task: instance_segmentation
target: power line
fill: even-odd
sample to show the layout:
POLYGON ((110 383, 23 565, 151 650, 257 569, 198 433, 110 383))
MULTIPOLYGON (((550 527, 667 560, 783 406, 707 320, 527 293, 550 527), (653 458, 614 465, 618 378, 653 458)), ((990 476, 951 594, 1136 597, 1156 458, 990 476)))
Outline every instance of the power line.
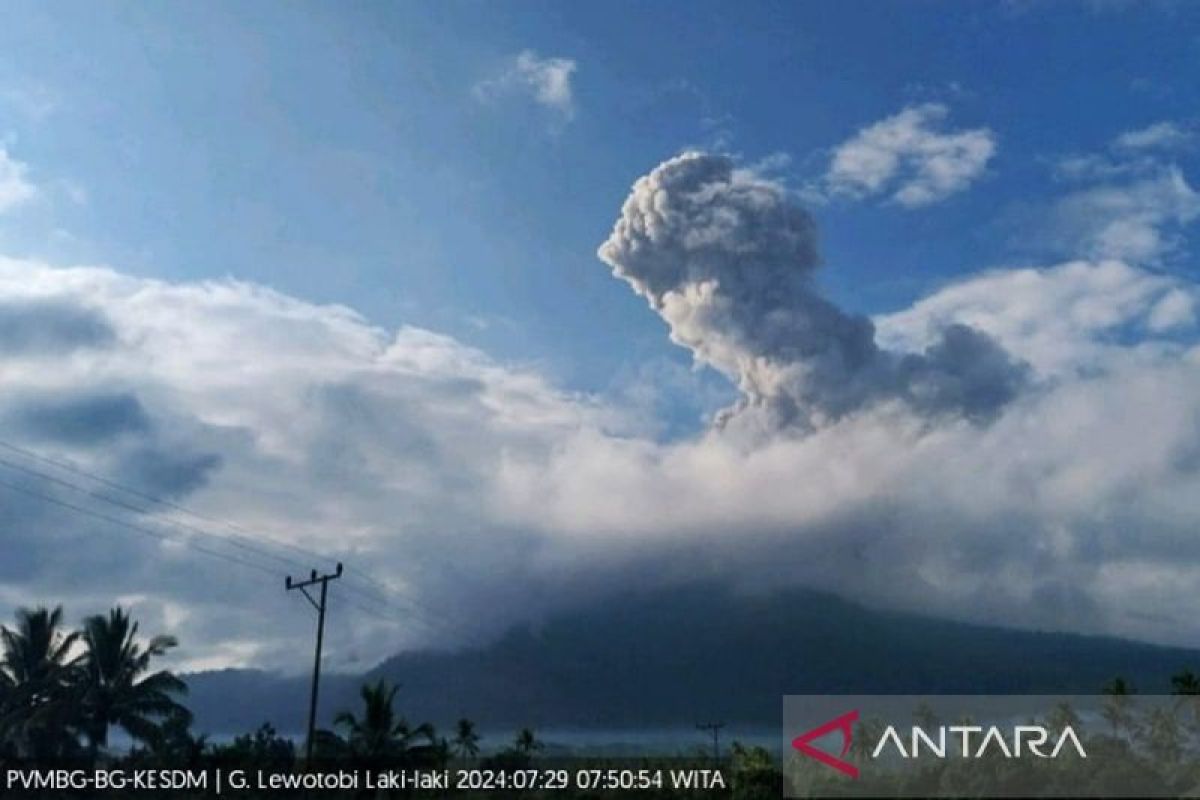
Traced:
MULTIPOLYGON (((89 471, 66 459, 57 459, 0 439, 0 447, 30 459, 42 462, 95 482, 112 489, 162 506, 202 521, 221 526, 233 534, 225 537, 205 530, 202 534, 235 544, 243 549, 255 551, 282 564, 304 568, 309 562, 278 555, 254 546, 257 540, 264 540, 277 547, 289 550, 311 560, 333 562, 332 557, 259 532, 253 532, 231 521, 200 512, 176 502, 137 489, 89 471), (245 544, 236 544, 239 540, 245 544)), ((388 595, 401 597, 395 590, 358 568, 351 567, 348 571, 375 589, 381 596, 373 596, 368 589, 348 583, 346 588, 373 600, 386 603, 388 595)), ((107 496, 68 484, 74 490, 141 514, 157 513, 150 510, 129 506, 107 496)), ((63 483, 60 479, 23 467, 14 467, 49 480, 63 483)), ((195 527, 176 520, 169 520, 174 524, 199 533, 195 527)))
MULTIPOLYGON (((22 485, 11 483, 0 478, 0 486, 41 500, 48 503, 131 530, 160 541, 180 544, 201 554, 261 572, 277 579, 278 573, 274 570, 232 555, 209 549, 188 539, 180 539, 159 531, 68 502, 22 485)), ((307 597, 322 614, 318 622, 318 640, 314 666, 314 674, 310 708, 308 751, 310 764, 312 746, 323 634, 323 619, 326 600, 325 591, 328 581, 341 577, 343 570, 340 562, 336 574, 316 576, 302 584, 293 584, 289 575, 285 584, 288 589, 301 589, 316 582, 322 582, 322 595, 319 603, 312 598, 307 597)), ((451 625, 475 646, 483 644, 476 634, 448 617, 430 612, 431 616, 451 625)), ((712 731, 714 746, 714 758, 719 761, 719 729, 725 726, 723 722, 697 726, 712 731)), ((426 619, 417 615, 410 617, 436 634, 439 630, 426 619)), ((350 599, 351 604, 380 619, 379 614, 350 599)), ((571 660, 584 667, 588 662, 574 655, 571 660)), ((425 604, 410 600, 415 605, 429 609, 425 604)))
MULTIPOLYGON (((254 542, 261 539, 281 548, 290 550, 307 558, 322 561, 333 561, 330 556, 260 533, 252 532, 228 520, 208 515, 167 499, 147 493, 88 471, 69 461, 52 458, 0 439, 0 447, 91 480, 114 490, 157 504, 200 520, 225 527, 234 534, 226 536, 220 536, 209 531, 202 531, 179 520, 171 520, 174 524, 205 535, 223 540, 294 567, 305 567, 308 563, 274 553, 255 546, 254 542)), ((14 468, 61 484, 99 499, 142 514, 157 513, 147 509, 131 506, 113 498, 82 488, 41 472, 0 459, 0 463, 4 463, 14 468)), ((390 588, 361 570, 351 569, 357 576, 382 592, 391 592, 390 588)))
MULTIPOLYGON (((79 493, 129 512, 154 519, 159 522, 283 564, 301 566, 301 561, 274 553, 238 536, 222 535, 170 517, 163 517, 155 510, 121 500, 31 467, 0 457, 0 465, 79 493)), ((391 612, 401 611, 410 614, 433 634, 440 629, 421 615, 446 623, 470 641, 478 643, 478 636, 462 623, 448 617, 445 610, 435 610, 416 598, 400 594, 361 570, 351 569, 356 576, 378 588, 376 593, 352 583, 347 584, 346 589, 377 605, 373 611, 359 601, 351 604, 379 619, 399 624, 400 620, 379 613, 379 606, 391 612)), ((30 459, 42 462, 121 492, 159 504, 201 520, 235 530, 247 530, 234 523, 199 513, 182 505, 138 490, 95 474, 71 463, 48 457, 0 439, 0 446, 30 459)), ((150 532, 147 528, 8 483, 1 484, 68 509, 145 533, 150 532)), ((209 549, 193 543, 188 539, 179 539, 155 530, 150 534, 162 540, 182 542, 193 550, 247 566, 269 574, 278 574, 261 564, 209 549)), ((325 561, 333 561, 330 557, 263 535, 258 535, 267 542, 325 561)))
MULTIPOLYGON (((72 482, 0 457, 0 465, 55 484, 139 515, 154 517, 157 512, 89 489, 72 482)), ((242 537, 220 535, 176 519, 159 518, 160 524, 167 524, 187 531, 193 534, 207 537, 273 560, 283 565, 306 566, 303 562, 277 554, 251 543, 244 541, 242 537)), ((169 505, 201 519, 209 519, 168 501, 161 500, 49 458, 42 457, 0 440, 0 446, 28 455, 129 494, 169 505)), ((358 586, 348 585, 349 589, 372 599, 384 601, 358 586)), ((316 554, 312 554, 321 561, 330 561, 334 559, 316 554)), ((381 591, 387 591, 386 587, 372 580, 381 587, 381 591)), ((228 528, 233 523, 225 523, 228 528)))
MULTIPOLYGON (((126 528, 159 541, 181 545, 198 553, 251 569, 278 578, 278 572, 254 562, 216 551, 190 541, 74 504, 24 486, 0 479, 0 486, 38 499, 62 508, 126 528)), ((402 622, 397 617, 384 614, 351 598, 347 598, 348 602, 361 611, 379 620, 397 625, 402 622)), ((438 633, 439 629, 422 616, 414 616, 409 618, 416 621, 432 633, 438 633)))
MULTIPOLYGON (((108 503, 124 510, 147 516, 153 516, 153 511, 115 499, 70 482, 24 466, 0 457, 0 465, 55 484, 108 503)), ((227 537, 223 537, 180 521, 168 519, 163 521, 172 526, 186 530, 197 535, 214 538, 244 550, 285 563, 291 562, 266 550, 227 537)))
MULTIPOLYGON (((328 560, 326 556, 262 534, 254 534, 229 521, 207 515, 161 497, 147 493, 88 471, 68 461, 52 458, 0 439, 0 447, 34 460, 39 461, 88 479, 112 489, 165 507, 203 521, 223 526, 235 532, 240 532, 248 537, 265 539, 279 547, 290 549, 308 558, 316 558, 323 561, 328 560)), ((305 566, 303 562, 266 552, 269 557, 297 566, 305 566)), ((106 496, 90 493, 99 498, 113 502, 118 502, 106 496)), ((147 510, 138 509, 142 513, 153 513, 147 510)), ((43 477, 49 477, 42 473, 36 473, 43 477)))
MULTIPOLYGON (((62 500, 51 495, 21 485, 0 480, 0 485, 63 508, 133 530, 161 541, 181 544, 196 552, 250 568, 277 577, 278 572, 259 563, 211 549, 185 538, 176 536, 62 500)), ((8 461, 0 457, 1 465, 103 501, 122 509, 154 518, 153 512, 91 491, 70 482, 8 461)), ((348 589, 377 604, 375 609, 358 601, 351 601, 352 605, 379 620, 400 625, 402 620, 379 610, 379 606, 393 612, 397 610, 387 598, 371 594, 354 585, 347 585, 348 589)), ((239 543, 178 521, 169 519, 160 522, 239 547, 239 543)), ((410 614, 416 608, 423 608, 426 615, 437 616, 431 609, 408 598, 397 597, 411 606, 407 610, 410 614)), ((435 634, 439 632, 438 628, 418 613, 411 617, 435 634)), ((271 554, 258 548, 243 546, 248 551, 265 555, 271 554)))
MULTIPOLYGON (((35 498, 59 507, 122 527, 163 542, 178 544, 198 553, 278 578, 278 571, 236 556, 211 549, 195 542, 189 538, 182 538, 69 502, 23 485, 12 483, 0 477, 0 486, 35 498)), ((466 642, 478 647, 484 643, 479 635, 459 621, 443 612, 436 612, 423 602, 397 595, 396 599, 409 605, 409 609, 396 609, 383 600, 376 601, 393 611, 405 610, 411 614, 406 620, 417 622, 435 634, 443 631, 428 618, 437 620, 458 632, 466 642), (414 609, 424 610, 425 614, 412 614, 414 609)), ((385 616, 353 599, 347 598, 348 602, 368 614, 384 621, 400 624, 402 620, 389 616, 385 616)), ((220 541, 226 541, 223 537, 207 534, 220 541)), ((578 663, 583 666, 584 661, 580 659, 578 663)))
POLYGON ((34 497, 46 502, 114 524, 127 528, 162 541, 179 544, 200 553, 272 575, 277 575, 274 571, 255 563, 234 556, 209 549, 185 539, 181 540, 159 531, 73 504, 29 488, 0 479, 0 486, 34 497))

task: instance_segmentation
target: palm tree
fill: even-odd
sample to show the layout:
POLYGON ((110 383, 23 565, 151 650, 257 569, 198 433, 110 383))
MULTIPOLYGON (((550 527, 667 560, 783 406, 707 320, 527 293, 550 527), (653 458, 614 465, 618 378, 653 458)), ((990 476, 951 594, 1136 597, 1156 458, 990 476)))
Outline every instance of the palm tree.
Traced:
POLYGON ((1200 679, 1189 669, 1185 669, 1171 677, 1172 694, 1177 695, 1200 695, 1200 679))
POLYGON ((8 721, 14 713, 16 708, 13 685, 2 665, 0 660, 0 760, 4 759, 6 752, 10 752, 12 744, 8 732, 8 721))
POLYGON ((1102 715, 1110 725, 1115 737, 1123 727, 1131 727, 1133 723, 1133 718, 1130 710, 1132 705, 1132 697, 1134 690, 1131 684, 1121 677, 1117 677, 1104 686, 1103 693, 1107 696, 1102 711, 1102 715))
POLYGON ((1200 724, 1200 679, 1189 669, 1185 669, 1171 677, 1172 694, 1179 696, 1176 707, 1189 707, 1191 712, 1191 720, 1189 725, 1194 728, 1200 724))
POLYGON ((532 756, 534 752, 541 750, 544 746, 542 742, 536 738, 535 732, 530 728, 522 728, 515 737, 514 744, 514 749, 518 752, 526 756, 532 756))
POLYGON ((0 683, 5 701, 0 707, 0 733, 21 752, 36 757, 62 755, 75 744, 73 730, 77 705, 75 691, 80 656, 75 651, 79 633, 63 631, 61 606, 52 610, 40 607, 35 609, 22 608, 17 611, 15 629, 0 626, 0 643, 4 652, 0 658, 0 683))
POLYGON ((71 655, 79 636, 79 632, 63 632, 62 627, 62 607, 57 607, 52 611, 40 606, 36 609, 21 608, 16 612, 17 626, 12 630, 0 625, 0 639, 3 645, 3 656, 0 660, 0 670, 9 686, 15 690, 27 689, 48 692, 67 677, 67 671, 78 662, 78 655, 71 655))
POLYGON ((467 718, 462 718, 457 721, 455 738, 452 743, 456 754, 462 758, 473 759, 478 755, 480 737, 475 728, 475 724, 467 718))
POLYGON ((433 751, 436 747, 436 738, 432 726, 426 723, 411 729, 406 720, 396 715, 394 708, 394 699, 399 689, 398 685, 390 686, 381 678, 375 685, 365 684, 360 691, 364 707, 361 719, 346 710, 335 717, 334 724, 347 730, 350 748, 355 756, 374 762, 389 758, 410 759, 414 756, 433 751), (417 739, 424 739, 426 744, 419 746, 412 745, 417 739))
POLYGON ((161 723, 170 719, 190 721, 190 712, 175 700, 175 696, 186 694, 187 685, 167 669, 148 674, 152 659, 166 654, 178 642, 171 636, 154 636, 144 646, 137 641, 138 625, 122 608, 114 608, 108 614, 89 617, 84 621, 83 640, 87 649, 82 663, 85 679, 84 705, 85 731, 93 753, 107 745, 109 729, 116 724, 136 740, 151 743, 159 736, 161 723))

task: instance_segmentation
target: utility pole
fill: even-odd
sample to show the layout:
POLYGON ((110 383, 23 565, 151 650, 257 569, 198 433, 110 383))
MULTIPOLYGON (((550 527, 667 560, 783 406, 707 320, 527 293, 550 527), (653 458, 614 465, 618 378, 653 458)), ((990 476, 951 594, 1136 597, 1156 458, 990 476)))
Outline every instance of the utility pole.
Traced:
POLYGON ((314 568, 307 580, 297 582, 290 576, 286 577, 285 586, 288 591, 299 589, 318 613, 318 623, 308 722, 306 748, 306 765, 311 765, 313 753, 323 639, 328 586, 329 581, 340 578, 343 572, 343 563, 338 562, 335 573, 319 575, 314 568), (309 594, 307 587, 320 584, 319 602, 309 594))
POLYGON ((724 722, 709 722, 696 725, 698 730, 711 732, 713 743, 713 758, 715 763, 720 764, 720 755, 719 742, 720 730, 727 724, 724 722))

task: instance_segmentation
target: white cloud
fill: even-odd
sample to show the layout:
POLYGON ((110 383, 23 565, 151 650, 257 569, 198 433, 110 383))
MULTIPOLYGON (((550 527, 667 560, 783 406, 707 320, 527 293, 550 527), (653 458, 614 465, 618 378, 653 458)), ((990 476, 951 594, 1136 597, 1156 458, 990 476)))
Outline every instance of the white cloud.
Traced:
MULTIPOLYGON (((582 429, 621 431, 620 414, 556 390, 535 373, 502 366, 449 338, 415 328, 384 332, 344 308, 306 304, 263 288, 240 283, 170 284, 133 278, 103 269, 56 270, 33 262, 0 260, 0 377, 7 389, 0 407, 0 439, 53 454, 156 494, 187 497, 189 505, 294 545, 332 554, 439 609, 439 617, 409 611, 434 628, 382 626, 369 615, 350 620, 336 651, 378 659, 408 641, 456 639, 503 625, 538 605, 532 595, 497 604, 539 543, 491 515, 493 476, 506 458, 538 458, 582 429), (470 602, 451 597, 459 573, 470 575, 470 602)), ((31 537, 21 559, 0 567, 0 585, 17 586, 26 601, 64 602, 76 614, 106 606, 116 594, 137 594, 195 611, 178 622, 187 660, 220 643, 224 653, 252 655, 229 641, 257 641, 252 661, 270 666, 286 664, 284 641, 310 624, 300 609, 276 602, 279 582, 178 547, 162 547, 142 536, 17 496, 6 496, 1 517, 16 538, 31 537), (265 626, 244 617, 239 608, 274 604, 282 622, 265 626), (214 597, 201 587, 220 575, 223 589, 214 597), (120 564, 98 576, 99 563, 120 564)), ((247 558, 245 551, 214 546, 233 557, 247 558)), ((280 571, 298 567, 266 562, 280 571)), ((67 493, 72 501, 99 504, 67 493)))
POLYGON ((552 465, 514 461, 505 469, 506 498, 526 510, 528 524, 614 556, 614 541, 672 554, 674 569, 699 569, 759 586, 777 581, 815 585, 879 603, 992 622, 1089 631, 1185 643, 1199 631, 1184 596, 1155 591, 1156 584, 1200 588, 1200 547, 1190 535, 1200 517, 1199 349, 1174 338, 1158 340, 1157 310, 1168 307, 1168 327, 1177 335, 1196 299, 1196 288, 1124 265, 1077 262, 1046 269, 989 273, 956 285, 893 319, 880 320, 881 340, 895 345, 952 321, 978 323, 1035 364, 1036 382, 987 426, 924 417, 896 404, 881 403, 800 436, 780 434, 749 446, 718 432, 668 447, 642 441, 582 437, 565 444, 552 465), (1140 588, 1103 578, 1132 571, 1142 577, 1140 588), (685 549, 707 565, 682 567, 685 549), (1146 623, 1145 613, 1155 611, 1162 624, 1146 623))
POLYGON ((933 341, 938 331, 953 323, 966 324, 989 334, 1012 354, 1031 364, 1042 378, 1062 378, 1104 368, 1132 347, 1116 337, 1145 341, 1153 335, 1183 330, 1194 324, 1194 313, 1200 298, 1195 287, 1177 278, 1151 273, 1117 261, 1093 262, 1075 261, 1048 268, 997 269, 942 288, 907 309, 875 318, 879 340, 883 346, 918 353, 933 341))
POLYGON ((1191 132, 1173 123, 1164 122, 1120 135, 1104 152, 1069 155, 1054 162, 1055 178, 1076 185, 1040 213, 1029 240, 1065 255, 1082 255, 1092 259, 1114 258, 1153 266, 1184 252, 1183 230, 1200 217, 1200 196, 1190 184, 1181 168, 1166 158, 1166 152, 1190 143, 1191 132))
POLYGON ((542 58, 533 50, 525 50, 515 56, 498 76, 482 81, 474 87, 474 93, 480 100, 490 100, 508 95, 524 95, 553 112, 563 121, 571 120, 575 113, 575 103, 572 86, 572 78, 578 66, 573 59, 557 57, 542 58))
POLYGON ((996 150, 996 139, 991 130, 983 128, 941 133, 938 128, 948 114, 947 106, 930 103, 906 108, 897 114, 866 127, 835 149, 824 179, 826 189, 830 194, 859 198, 889 193, 893 201, 909 209, 929 205, 965 189, 982 174, 996 150))
POLYGON ((1103 176, 1101 183, 1071 192, 1054 203, 1045 219, 1045 238, 1061 252, 1081 254, 1093 259, 1116 258, 1143 264, 1156 264, 1181 248, 1179 232, 1200 217, 1200 197, 1177 166, 1142 164, 1131 170, 1133 177, 1125 181, 1107 180, 1108 175, 1118 176, 1120 172, 1111 172, 1103 176))
POLYGON ((1054 161, 1054 177, 1067 181, 1096 182, 1130 179, 1155 175, 1171 165, 1163 159, 1171 151, 1184 149, 1196 140, 1193 130, 1168 121, 1154 124, 1144 128, 1126 132, 1116 137, 1103 152, 1067 155, 1054 161))
MULTIPOLYGON (((1194 327, 1197 285, 1111 260, 989 272, 959 281, 907 308, 863 324, 804 286, 816 261, 774 263, 808 251, 807 217, 789 210, 779 187, 718 160, 700 158, 646 178, 632 194, 607 255, 673 328, 672 335, 734 378, 772 374, 753 361, 821 362, 818 370, 852 384, 861 374, 854 363, 832 363, 860 352, 892 364, 915 352, 930 360, 945 330, 964 325, 1030 365, 1030 378, 985 420, 935 413, 904 392, 872 392, 847 410, 804 426, 781 424, 751 438, 723 428, 662 442, 644 422, 653 397, 632 409, 562 390, 534 370, 502 364, 447 337, 419 328, 379 329, 346 308, 317 306, 242 282, 167 283, 100 269, 58 269, 30 261, 0 260, 0 437, 170 496, 257 533, 340 557, 422 604, 393 612, 404 624, 388 625, 348 605, 350 586, 367 587, 350 573, 339 590, 341 622, 328 632, 335 667, 362 667, 406 644, 455 641, 646 583, 702 577, 758 586, 789 583, 828 588, 860 599, 983 621, 1191 642, 1200 632, 1191 602, 1200 586, 1200 352, 1194 327), (843 346, 848 320, 872 337, 863 351, 843 346), (742 318, 763 310, 761 329, 742 318)), ((79 616, 135 594, 148 631, 170 625, 191 664, 245 663, 289 667, 295 639, 311 632, 311 618, 277 579, 70 513, 0 487, 6 555, 0 562, 0 598, 6 603, 63 602, 79 616)), ((928 366, 923 375, 971 400, 976 372, 943 373, 928 366)), ((0 479, 79 499, 0 466, 0 479)))
POLYGON ((1158 160, 1145 157, 1124 157, 1115 159, 1103 154, 1075 155, 1062 157, 1053 162, 1053 174, 1056 179, 1067 182, 1101 181, 1127 178, 1152 173, 1158 166, 1158 160))
POLYGON ((37 189, 28 177, 28 166, 12 157, 7 148, 0 144, 0 213, 4 213, 34 198, 37 194, 37 189))
POLYGON ((1197 299, 1195 293, 1181 288, 1173 288, 1157 301, 1151 311, 1147 321, 1148 328, 1155 332, 1166 332, 1196 325, 1197 299))
POLYGON ((1178 148, 1190 144, 1194 138, 1193 133, 1173 122, 1163 121, 1141 129, 1126 132, 1117 137, 1113 144, 1117 148, 1127 150, 1140 150, 1155 149, 1162 150, 1178 148))

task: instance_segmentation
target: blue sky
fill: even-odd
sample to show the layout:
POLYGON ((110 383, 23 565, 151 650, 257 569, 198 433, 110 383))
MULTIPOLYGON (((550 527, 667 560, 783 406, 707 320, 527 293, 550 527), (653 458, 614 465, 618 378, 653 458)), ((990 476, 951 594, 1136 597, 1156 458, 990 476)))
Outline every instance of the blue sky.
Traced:
POLYGON ((0 525, 20 558, 0 561, 0 619, 19 604, 64 602, 83 614, 119 601, 193 645, 185 666, 282 665, 312 620, 277 589, 279 565, 254 556, 249 576, 187 551, 195 536, 230 558, 229 528, 197 534, 146 508, 105 523, 37 496, 104 505, 97 493, 71 493, 80 471, 34 480, 69 461, 87 472, 234 522, 279 557, 300 548, 372 573, 346 580, 370 612, 333 633, 331 664, 357 669, 404 646, 455 643, 619 592, 691 578, 825 588, 873 604, 993 623, 1200 644, 1190 599, 1200 590, 1200 284, 1193 240, 1200 210, 1200 5, 1189 3, 56 3, 8 3, 0 30, 0 442, 18 445, 0 474, 25 500, 0 493, 0 525), (409 624, 413 600, 440 611, 421 629, 409 624), (244 608, 269 609, 281 626, 268 632, 244 608), (162 546, 116 528, 152 524, 162 546))
POLYGON ((817 208, 831 295, 848 308, 873 313, 899 308, 962 271, 1044 256, 1020 225, 1056 192, 1050 163, 1068 154, 1096 152, 1117 134, 1200 108, 1200 10, 1186 4, 851 4, 456 3, 423 4, 13 4, 0 34, 1 131, 49 197, 4 220, 0 232, 7 250, 67 263, 111 263, 133 273, 176 279, 232 275, 319 302, 343 302, 385 327, 407 322, 446 331, 506 359, 538 361, 571 386, 601 391, 650 358, 687 363, 640 301, 615 284, 593 255, 631 181, 652 165, 688 146, 720 146, 752 162, 778 153, 793 159, 781 174, 798 186, 820 175, 827 152, 865 126, 919 102, 944 102, 953 128, 991 128, 998 151, 974 186, 933 207, 913 210, 872 202, 840 202, 817 208), (472 91, 523 50, 573 60, 571 120, 523 96, 508 95, 485 103, 472 91))

